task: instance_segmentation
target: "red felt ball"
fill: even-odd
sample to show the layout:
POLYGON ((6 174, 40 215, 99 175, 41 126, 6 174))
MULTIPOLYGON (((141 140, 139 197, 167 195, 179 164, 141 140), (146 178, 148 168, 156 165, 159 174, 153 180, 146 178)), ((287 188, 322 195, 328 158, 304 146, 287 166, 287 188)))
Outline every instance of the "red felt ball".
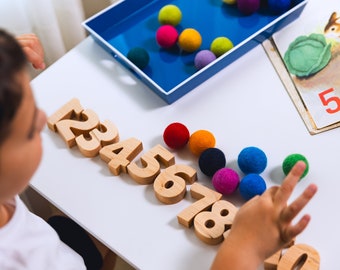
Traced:
POLYGON ((186 126, 180 123, 176 122, 173 123, 169 125, 168 125, 164 131, 163 136, 164 141, 168 147, 175 149, 179 149, 184 147, 188 142, 190 137, 190 135, 189 131, 186 126))
POLYGON ((159 27, 156 33, 156 40, 159 45, 160 46, 164 48, 170 48, 175 45, 178 39, 178 32, 174 26, 170 25, 163 25, 159 27))

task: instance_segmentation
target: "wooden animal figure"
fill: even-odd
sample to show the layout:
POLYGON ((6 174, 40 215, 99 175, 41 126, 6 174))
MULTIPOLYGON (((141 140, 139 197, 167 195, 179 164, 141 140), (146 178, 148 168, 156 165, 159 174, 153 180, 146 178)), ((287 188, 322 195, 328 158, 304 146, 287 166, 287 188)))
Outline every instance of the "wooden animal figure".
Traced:
POLYGON ((333 12, 330 17, 328 22, 324 29, 324 33, 327 38, 332 38, 338 40, 340 43, 340 16, 338 16, 336 12, 333 12))

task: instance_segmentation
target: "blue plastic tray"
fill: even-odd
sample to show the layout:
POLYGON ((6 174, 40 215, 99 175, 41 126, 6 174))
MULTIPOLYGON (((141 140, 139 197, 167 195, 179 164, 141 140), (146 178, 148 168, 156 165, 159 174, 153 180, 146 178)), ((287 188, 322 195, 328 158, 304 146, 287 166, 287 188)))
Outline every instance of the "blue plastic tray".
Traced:
POLYGON ((220 0, 129 0, 125 0, 114 4, 83 22, 83 26, 88 30, 92 37, 118 61, 126 67, 139 79, 169 104, 175 101, 187 93, 254 47, 262 42, 274 33, 297 18, 308 1, 293 0, 292 9, 281 15, 273 14, 264 8, 249 16, 242 15, 236 7, 225 4, 220 0), (210 44, 216 37, 223 36, 227 37, 235 44, 232 49, 198 72, 194 65, 194 58, 196 53, 185 53, 176 48, 170 50, 160 48, 155 39, 155 34, 160 25, 158 21, 158 11, 167 4, 174 4, 182 10, 182 20, 176 28, 180 31, 186 28, 195 28, 202 36, 201 50, 210 48, 210 44), (129 50, 134 47, 144 47, 150 55, 150 61, 147 67, 141 70, 126 57, 129 50))

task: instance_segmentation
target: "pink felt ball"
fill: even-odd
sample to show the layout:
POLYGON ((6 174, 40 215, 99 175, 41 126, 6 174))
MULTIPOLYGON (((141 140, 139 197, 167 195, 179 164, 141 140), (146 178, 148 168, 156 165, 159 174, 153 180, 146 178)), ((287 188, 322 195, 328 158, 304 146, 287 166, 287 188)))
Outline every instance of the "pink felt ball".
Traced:
POLYGON ((215 54, 212 51, 208 50, 200 50, 196 55, 194 61, 195 66, 198 70, 201 69, 209 64, 215 60, 216 58, 215 54))
POLYGON ((178 32, 174 26, 170 25, 163 25, 161 26, 160 26, 156 33, 156 40, 160 47, 161 46, 163 48, 170 48, 175 45, 178 39, 178 32))
POLYGON ((257 11, 260 7, 260 0, 237 0, 237 6, 241 13, 246 14, 244 15, 249 15, 257 11))
POLYGON ((212 183, 216 191, 217 191, 224 195, 229 195, 235 192, 239 185, 240 179, 238 174, 235 170, 228 168, 222 168, 215 172, 212 179, 212 183))

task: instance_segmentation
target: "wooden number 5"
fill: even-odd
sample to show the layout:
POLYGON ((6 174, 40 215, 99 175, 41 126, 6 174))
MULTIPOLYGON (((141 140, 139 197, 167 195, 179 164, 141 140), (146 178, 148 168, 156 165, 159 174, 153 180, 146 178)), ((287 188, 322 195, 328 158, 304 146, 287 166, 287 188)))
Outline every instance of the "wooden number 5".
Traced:
POLYGON ((145 184, 145 185, 153 183, 154 180, 160 172, 160 162, 164 164, 167 167, 175 163, 175 159, 173 154, 166 149, 160 145, 156 145, 144 155, 141 158, 141 162, 144 167, 140 167, 134 162, 130 163, 127 168, 128 173, 137 183, 141 184, 145 184))

